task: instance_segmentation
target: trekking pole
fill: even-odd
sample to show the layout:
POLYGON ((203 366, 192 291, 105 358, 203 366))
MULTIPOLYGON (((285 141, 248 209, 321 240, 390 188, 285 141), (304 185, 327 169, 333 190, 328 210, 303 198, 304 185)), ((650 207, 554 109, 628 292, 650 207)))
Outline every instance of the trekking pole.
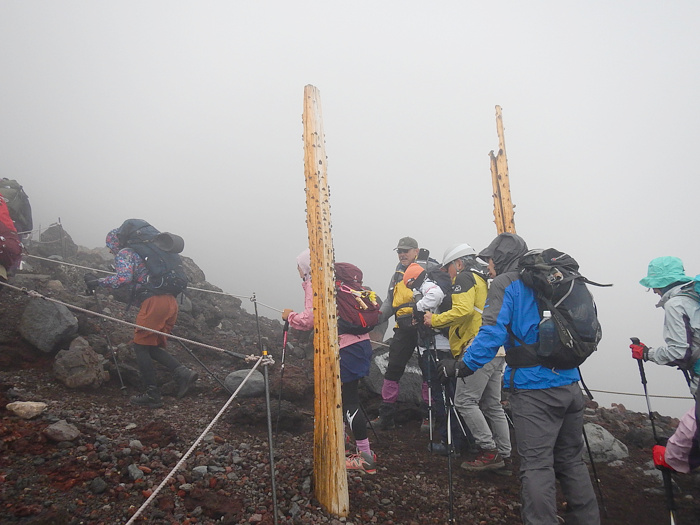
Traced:
POLYGON ((593 457, 587 434, 585 430, 585 426, 582 426, 582 432, 588 453, 592 468, 594 477, 600 498, 602 509, 603 507, 603 512, 606 518, 608 517, 608 513, 603 494, 599 477, 598 476, 597 471, 593 457))
POLYGON ((181 341, 177 340, 178 343, 190 354, 192 358, 196 360, 201 367, 214 379, 226 390, 231 394, 234 392, 229 388, 194 354, 192 350, 188 347, 181 341))
MULTIPOLYGON (((265 363, 264 370, 265 391, 267 415, 268 437, 268 441, 270 468, 271 487, 273 506, 274 524, 278 525, 278 510, 275 475, 274 450, 273 444, 272 425, 271 408, 269 382, 269 373, 268 369, 269 363, 265 363)), ((262 342, 256 296, 254 293, 250 300, 254 303, 254 310, 255 314, 259 348, 263 357, 268 357, 267 351, 262 342)))
POLYGON ((278 399, 278 410, 276 419, 275 432, 275 442, 277 442, 281 409, 283 378, 285 368, 285 364, 287 341, 288 337, 289 321, 285 320, 283 331, 283 337, 282 352, 280 372, 279 392, 278 399))
POLYGON ((377 442, 381 441, 370 419, 367 414, 365 409, 362 403, 359 403, 360 408, 366 421, 368 426, 374 435, 377 442))
MULTIPOLYGON (((128 395, 128 393, 122 377, 121 371, 117 359, 116 353, 113 346, 110 338, 108 332, 105 327, 105 320, 103 317, 101 320, 102 328, 107 344, 112 356, 117 372, 120 382, 121 388, 120 386, 121 394, 124 396, 128 395)), ((97 292, 93 290, 88 290, 87 294, 92 294, 95 298, 96 304, 101 314, 102 310, 101 303, 98 296, 97 292)))
POLYGON ((449 511, 449 516, 448 523, 452 524, 455 523, 454 518, 454 496, 452 478, 452 460, 453 448, 451 422, 451 402, 449 394, 447 391, 446 385, 442 385, 442 390, 443 402, 445 405, 446 413, 447 435, 448 469, 448 489, 449 511))
MULTIPOLYGON (((675 525, 676 522, 675 517, 676 508, 673 493, 671 473, 669 469, 661 467, 661 471, 664 485, 666 504, 670 514, 670 524, 675 525)), ((643 386, 654 438, 657 445, 662 443, 657 434, 654 422, 655 418, 651 409, 647 386, 647 382, 642 359, 637 359, 641 380, 643 386)), ((633 337, 631 340, 633 344, 637 345, 641 344, 639 338, 633 337)))

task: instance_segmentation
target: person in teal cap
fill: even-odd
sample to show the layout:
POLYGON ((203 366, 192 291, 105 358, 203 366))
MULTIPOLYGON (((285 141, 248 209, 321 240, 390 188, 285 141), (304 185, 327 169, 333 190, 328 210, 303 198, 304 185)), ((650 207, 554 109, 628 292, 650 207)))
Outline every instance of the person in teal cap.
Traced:
POLYGON ((656 306, 664 308, 664 323, 663 334, 665 345, 654 348, 647 347, 644 343, 636 342, 630 345, 633 359, 655 362, 656 364, 679 367, 685 374, 691 393, 695 397, 700 377, 700 295, 696 289, 700 287, 700 275, 694 279, 686 275, 682 261, 678 257, 665 256, 653 259, 649 264, 647 276, 640 280, 641 285, 654 291, 662 298, 656 306))

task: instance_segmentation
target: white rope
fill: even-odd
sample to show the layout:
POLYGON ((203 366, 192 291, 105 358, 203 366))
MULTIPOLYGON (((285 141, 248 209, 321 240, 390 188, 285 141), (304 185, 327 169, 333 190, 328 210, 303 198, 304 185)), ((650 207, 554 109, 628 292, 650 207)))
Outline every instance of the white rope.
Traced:
MULTIPOLYGON (((189 343, 217 351, 224 352, 230 352, 224 349, 203 343, 163 332, 109 316, 60 301, 56 299, 45 296, 34 290, 29 290, 25 288, 20 288, 1 281, 0 284, 6 287, 25 293, 33 298, 38 298, 62 305, 70 309, 82 312, 87 314, 96 316, 132 327, 144 330, 153 333, 162 335, 169 338, 189 343)), ((254 360, 258 358, 252 354, 246 357, 246 361, 254 360)))
POLYGON ((239 386, 226 403, 196 440, 187 452, 183 456, 159 485, 142 505, 132 516, 126 524, 127 525, 133 524, 143 510, 152 502, 160 491, 184 463, 206 435, 217 422, 233 401, 235 397, 252 374, 265 358, 266 362, 263 366, 267 366, 271 360, 268 356, 260 356, 253 367, 239 386))
MULTIPOLYGON (((242 299, 247 299, 271 310, 276 311, 281 313, 283 310, 276 308, 260 302, 254 296, 238 295, 226 292, 192 287, 188 287, 187 290, 202 292, 221 295, 229 296, 242 299)), ((108 271, 79 265, 59 260, 47 258, 30 254, 24 254, 28 257, 61 265, 69 266, 92 271, 113 275, 116 273, 108 271)))

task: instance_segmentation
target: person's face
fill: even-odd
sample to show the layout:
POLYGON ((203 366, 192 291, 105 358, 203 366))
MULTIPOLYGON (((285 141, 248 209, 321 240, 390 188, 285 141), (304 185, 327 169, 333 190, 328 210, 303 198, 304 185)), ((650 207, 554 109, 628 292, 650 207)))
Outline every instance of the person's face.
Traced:
POLYGON ((405 267, 412 263, 416 260, 419 250, 416 248, 408 249, 404 249, 400 248, 396 250, 400 263, 405 267))
POLYGON ((494 279, 497 275, 495 267, 495 264, 492 258, 489 258, 488 263, 488 273, 490 278, 494 279))
POLYGON ((656 294, 660 296, 664 295, 663 294, 662 290, 658 288, 654 288, 653 291, 656 294))
POLYGON ((446 268, 447 273, 448 273, 453 280, 455 279, 460 269, 458 265, 462 262, 460 261, 451 261, 446 268))

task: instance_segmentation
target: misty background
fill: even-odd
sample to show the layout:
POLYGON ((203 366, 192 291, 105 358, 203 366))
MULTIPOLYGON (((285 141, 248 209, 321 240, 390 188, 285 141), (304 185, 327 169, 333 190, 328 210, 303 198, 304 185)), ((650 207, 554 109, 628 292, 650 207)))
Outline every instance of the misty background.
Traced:
MULTIPOLYGON (((207 280, 227 291, 278 308, 304 308, 295 258, 307 245, 302 134, 303 87, 314 84, 321 92, 336 260, 356 263, 365 272, 365 283, 383 295, 398 258, 393 250, 400 236, 413 236, 440 261, 447 246, 464 241, 481 251, 496 235, 488 152, 499 150, 494 106, 501 105, 517 232, 534 248, 554 247, 575 256, 583 274, 595 281, 614 283, 614 288, 593 288, 605 334, 598 350, 581 368, 590 389, 642 394, 640 376, 628 348, 631 335, 654 347, 662 343, 663 310, 654 308, 658 298, 637 284, 652 257, 667 255, 682 257, 689 275, 700 273, 697 227, 698 177, 693 155, 698 141, 700 74, 699 3, 690 1, 544 2, 435 2, 200 1, 51 2, 0 0, 0 176, 19 180, 31 198, 36 228, 59 221, 78 244, 91 248, 103 245, 106 233, 131 217, 141 218, 186 238, 185 252, 205 271, 207 280)), ((689 397, 681 372, 649 363, 646 367, 650 394, 689 397)), ((597 401, 646 412, 645 398, 593 392, 597 401)), ((678 417, 692 406, 689 399, 652 399, 652 409, 678 417)), ((261 315, 279 319, 279 312, 262 307, 261 315)))

